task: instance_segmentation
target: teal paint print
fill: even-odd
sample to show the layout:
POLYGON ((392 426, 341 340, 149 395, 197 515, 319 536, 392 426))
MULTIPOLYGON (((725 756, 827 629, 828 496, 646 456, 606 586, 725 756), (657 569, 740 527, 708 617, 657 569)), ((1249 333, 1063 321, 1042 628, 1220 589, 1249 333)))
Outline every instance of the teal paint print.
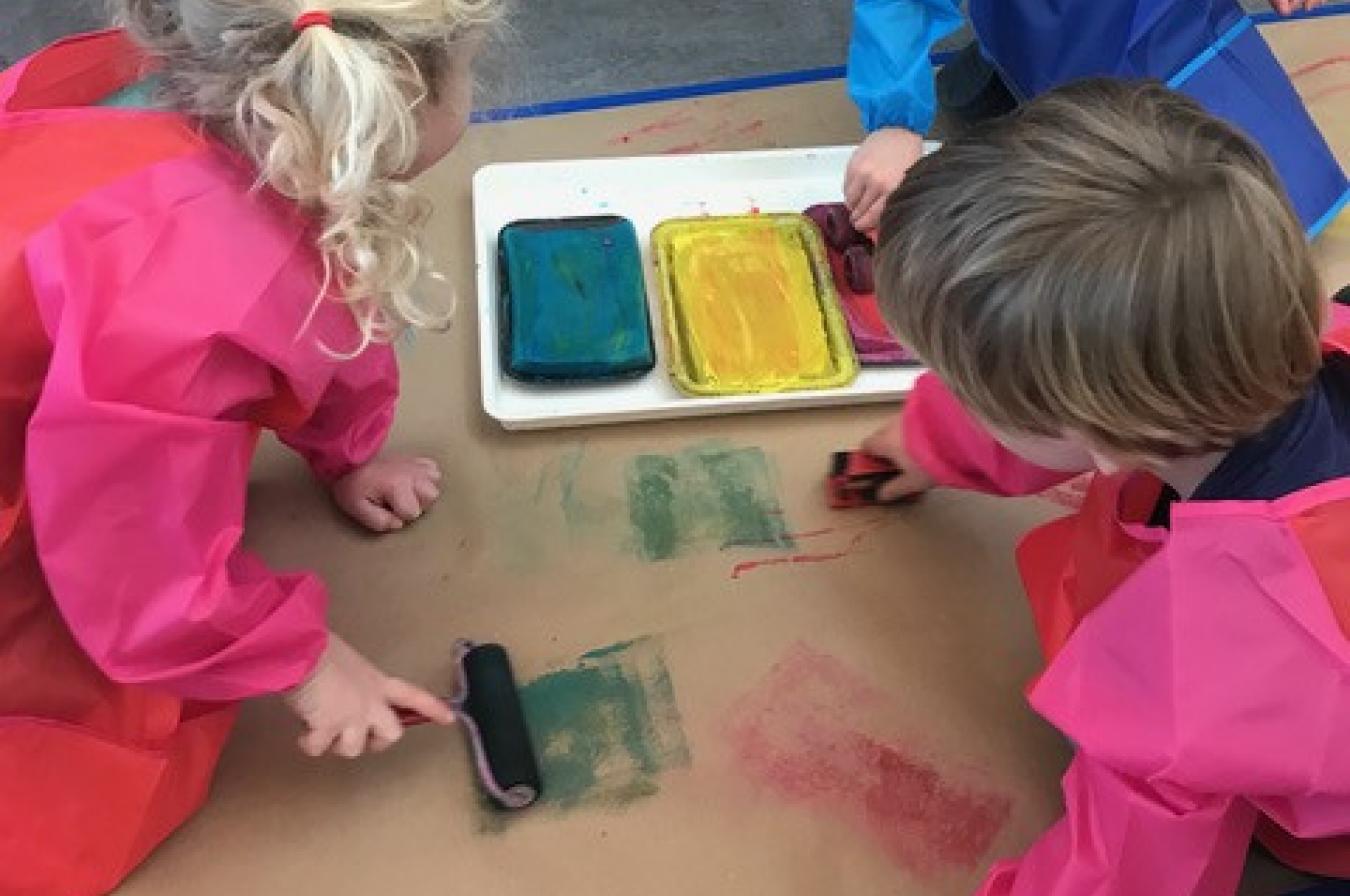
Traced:
POLYGON ((795 547, 785 522, 769 460, 760 448, 737 448, 718 442, 699 444, 675 455, 641 455, 629 462, 626 479, 629 519, 636 553, 645 560, 660 561, 681 555, 698 542, 714 542, 720 547, 762 547, 790 550, 795 547))
MULTIPOLYGON (((622 807, 657 793, 663 773, 691 765, 691 754, 683 729, 673 685, 658 639, 646 637, 601 648, 582 655, 574 665, 544 675, 521 687, 522 703, 540 765, 543 787, 540 805, 566 811, 589 807, 622 807)), ((488 815, 485 830, 497 831, 516 817, 493 811, 488 815)))

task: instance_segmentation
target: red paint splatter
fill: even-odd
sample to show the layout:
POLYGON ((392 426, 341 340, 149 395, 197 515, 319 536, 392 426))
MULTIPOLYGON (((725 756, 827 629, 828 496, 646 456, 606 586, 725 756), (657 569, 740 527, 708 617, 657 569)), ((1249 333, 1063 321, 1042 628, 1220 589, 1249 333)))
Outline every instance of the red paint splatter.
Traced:
POLYGON ((707 144, 702 141, 695 141, 670 147, 661 150, 661 154, 682 154, 696 152, 705 148, 707 144))
MULTIPOLYGON (((840 530, 836 527, 828 527, 826 528, 803 532, 786 533, 783 537, 790 540, 802 540, 834 534, 840 530)), ((778 511, 780 516, 783 511, 778 511)))
POLYGON ((736 129, 735 133, 742 136, 751 134, 762 130, 765 126, 766 122, 761 119, 756 119, 736 129))
POLYGON ((1350 83, 1343 83, 1312 93, 1306 97, 1305 102, 1310 105, 1331 96, 1350 90, 1350 83))
POLYGON ((1340 54, 1325 58, 1300 67, 1291 71, 1291 77, 1296 79, 1336 65, 1350 63, 1350 55, 1340 54))
POLYGON ((752 204, 749 213, 752 215, 757 215, 761 213, 761 209, 756 205, 752 204))
POLYGON ((730 131, 731 123, 726 119, 720 119, 707 127, 698 140, 669 147, 660 151, 664 154, 679 154, 700 151, 712 147, 722 137, 730 131))
POLYGON ((676 112, 649 123, 643 126, 618 135, 608 141, 611 146, 622 143, 630 143, 634 138, 669 131, 693 122, 693 116, 687 112, 676 112))
POLYGON ((850 554, 845 551, 831 553, 817 554, 801 554, 757 560, 739 562, 733 567, 731 575, 732 580, 738 579, 747 572, 766 567, 791 564, 806 564, 826 562, 842 559, 850 554))
POLYGON ((894 863, 919 876, 931 877, 951 868, 971 869, 979 864, 1010 815, 1012 803, 1006 796, 944 778, 943 772, 900 740, 883 740, 863 730, 857 720, 876 718, 887 699, 858 674, 833 657, 798 643, 791 648, 762 681, 733 706, 726 729, 734 754, 749 778, 785 801, 813 809, 868 834, 894 863))
POLYGON ((788 533, 785 538, 795 541, 827 536, 851 531, 855 533, 842 548, 827 552, 804 553, 738 562, 732 567, 731 578, 735 580, 750 572, 763 568, 776 566, 810 564, 840 560, 859 552, 860 547, 868 535, 886 524, 887 518, 875 518, 851 527, 832 527, 800 533, 788 533))

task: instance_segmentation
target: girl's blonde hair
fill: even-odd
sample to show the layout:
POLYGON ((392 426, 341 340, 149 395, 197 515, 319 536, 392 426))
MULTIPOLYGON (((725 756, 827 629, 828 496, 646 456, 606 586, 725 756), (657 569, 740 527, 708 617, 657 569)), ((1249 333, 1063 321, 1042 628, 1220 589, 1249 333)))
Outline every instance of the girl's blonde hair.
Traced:
POLYGON ((957 139, 913 168, 884 208, 878 254, 878 290, 883 313, 898 335, 938 372, 966 405, 995 427, 1049 437, 1077 431, 1105 447, 1141 457, 1165 458, 1225 449, 1261 429, 1304 392, 1321 365, 1319 338, 1326 307, 1305 235, 1265 157, 1248 139, 1191 100, 1158 84, 1103 80, 1082 81, 1046 94, 1015 113, 957 139))
POLYGON ((404 180, 416 158, 420 139, 414 109, 425 100, 436 101, 444 77, 472 37, 496 20, 499 0, 110 0, 116 16, 162 65, 160 79, 166 100, 251 157, 262 181, 312 213, 319 223, 318 245, 327 271, 322 297, 331 285, 352 309, 366 343, 390 341, 407 326, 430 327, 446 324, 449 312, 422 307, 413 292, 427 265, 419 237, 429 209, 404 180), (330 13, 333 25, 294 29, 296 17, 314 9, 330 13))

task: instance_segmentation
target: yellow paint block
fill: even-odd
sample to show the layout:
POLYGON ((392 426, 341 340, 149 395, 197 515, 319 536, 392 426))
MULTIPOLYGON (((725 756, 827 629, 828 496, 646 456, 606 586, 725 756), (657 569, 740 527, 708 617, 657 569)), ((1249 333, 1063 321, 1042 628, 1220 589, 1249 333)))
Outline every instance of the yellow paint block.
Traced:
POLYGON ((687 394, 706 396, 842 387, 852 382, 858 373, 858 364, 831 278, 823 243, 817 229, 801 214, 758 214, 743 216, 674 219, 657 225, 652 234, 673 382, 687 394))

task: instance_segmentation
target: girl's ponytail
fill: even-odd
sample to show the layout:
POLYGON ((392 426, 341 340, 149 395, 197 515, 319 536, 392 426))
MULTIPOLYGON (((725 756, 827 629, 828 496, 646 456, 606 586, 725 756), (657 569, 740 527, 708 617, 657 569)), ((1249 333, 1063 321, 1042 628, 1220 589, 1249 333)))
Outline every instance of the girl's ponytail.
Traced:
POLYGON ((313 0, 116 0, 124 21, 164 64, 163 85, 170 102, 201 120, 257 163, 260 179, 313 214, 318 222, 318 243, 330 283, 353 311, 366 343, 392 340, 406 326, 433 327, 447 323, 448 311, 425 308, 415 297, 415 286, 427 268, 419 237, 429 209, 405 180, 419 149, 416 107, 433 95, 455 52, 464 52, 464 39, 493 22, 497 0, 327 0, 315 24, 295 27, 313 0))

